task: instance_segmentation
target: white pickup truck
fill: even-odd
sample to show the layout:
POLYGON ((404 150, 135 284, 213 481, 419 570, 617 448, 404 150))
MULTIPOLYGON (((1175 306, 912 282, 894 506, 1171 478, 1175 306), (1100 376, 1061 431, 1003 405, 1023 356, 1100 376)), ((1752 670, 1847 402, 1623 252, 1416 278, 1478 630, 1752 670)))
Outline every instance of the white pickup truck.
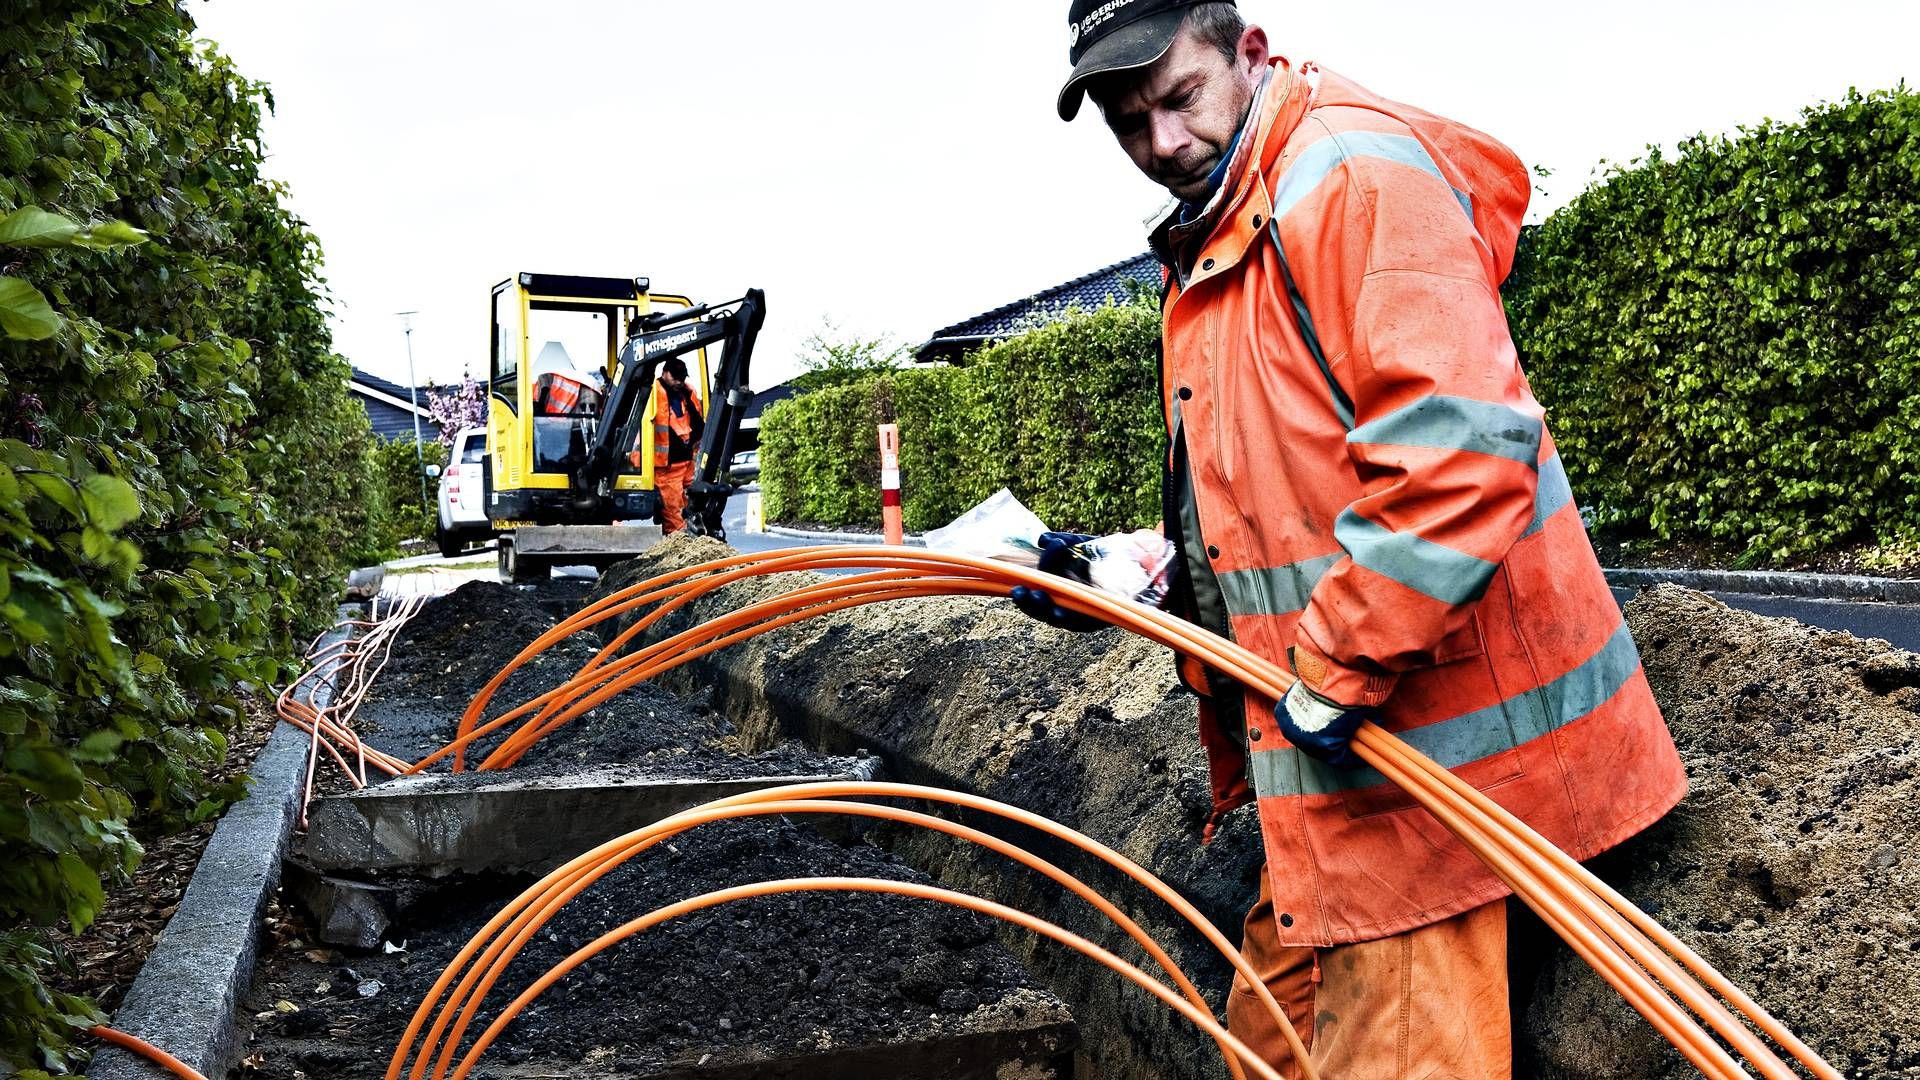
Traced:
POLYGON ((494 536, 486 511, 486 429, 481 427, 464 428, 456 435, 447 467, 438 481, 438 520, 436 537, 441 555, 451 558, 459 554, 467 544, 490 539, 494 536))

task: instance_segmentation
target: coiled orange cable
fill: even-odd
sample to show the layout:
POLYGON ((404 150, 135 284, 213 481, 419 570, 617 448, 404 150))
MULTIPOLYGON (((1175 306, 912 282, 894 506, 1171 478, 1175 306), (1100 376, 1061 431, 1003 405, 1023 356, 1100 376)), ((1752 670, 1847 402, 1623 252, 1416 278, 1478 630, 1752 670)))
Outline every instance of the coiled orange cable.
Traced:
MULTIPOLYGON (((360 755, 359 780, 369 762, 384 771, 416 771, 451 756, 461 769, 467 747, 519 719, 524 723, 489 754, 482 768, 507 768, 547 734, 641 681, 748 638, 815 616, 874 602, 923 596, 1002 595, 1021 584, 1048 589, 1063 607, 1106 620, 1193 657, 1273 700, 1291 686, 1291 675, 1234 644, 1166 615, 1036 571, 960 556, 859 546, 735 556, 674 571, 598 600, 532 642, 469 703, 454 743, 412 766, 369 750, 327 711, 288 709, 351 775, 338 742, 360 755), (486 707, 511 674, 535 655, 583 629, 650 605, 657 605, 614 638, 567 683, 483 724, 486 707), (860 577, 806 584, 620 656, 640 634, 702 596, 746 578, 794 570, 870 568, 860 577)), ((1749 1022, 1823 1080, 1839 1080, 1839 1073, 1683 943, 1499 805, 1381 728, 1367 724, 1355 738, 1355 753, 1412 796, 1479 857, 1692 1062, 1714 1080, 1748 1075, 1713 1035, 1717 1035, 1770 1080, 1789 1080, 1796 1074, 1746 1027, 1749 1022), (1706 1020, 1711 1035, 1690 1012, 1706 1020)), ((347 677, 354 706, 372 680, 362 669, 347 677)), ((459 1040, 458 1034, 440 1055, 443 1070, 459 1040)))
MULTIPOLYGON (((945 819, 887 806, 838 802, 813 802, 840 796, 921 798, 989 813, 1036 829, 1086 851, 1145 886, 1197 929, 1242 975, 1282 1028, 1298 1059, 1305 1062, 1305 1049, 1276 1001, 1235 947, 1192 905, 1142 867, 1092 839, 1038 815, 982 797, 920 786, 864 782, 826 782, 778 787, 742 794, 692 809, 603 844, 549 874, 495 916, 454 959, 422 1001, 389 1066, 388 1080, 396 1080, 430 1014, 436 1017, 410 1076, 422 1080, 433 1045, 444 1045, 432 1076, 442 1078, 479 1004, 526 942, 565 904, 613 869, 674 835, 709 821, 774 814, 832 813, 881 818, 943 832, 1009 856, 1069 888, 1123 928, 1173 978, 1183 994, 1202 1008, 1205 1002, 1179 967, 1130 919, 1099 894, 1054 865, 1017 846, 945 819), (450 998, 441 1004, 452 981, 465 969, 450 998)), ((1227 1053, 1229 1069, 1240 1076, 1233 1054, 1227 1053)), ((1312 1080, 1317 1076, 1308 1063, 1303 1073, 1312 1080)))
POLYGON ((1220 1024, 1210 1012, 1179 996, 1132 965, 1091 942, 1045 920, 995 902, 919 883, 855 878, 821 878, 774 881, 714 891, 653 911, 612 931, 579 950, 523 991, 482 1033, 452 1075, 452 1080, 465 1080, 478 1063, 480 1057, 504 1029, 537 996, 584 961, 624 939, 675 918, 724 903, 780 893, 815 891, 873 892, 941 902, 971 910, 1017 925, 1071 947, 1140 986, 1202 1029, 1263 1080, 1284 1080, 1279 1072, 1220 1024))
MULTIPOLYGON (((1769 1078, 1786 1080, 1795 1074, 1681 967, 1702 977, 1748 1019, 1820 1077, 1836 1080, 1840 1074, 1670 934, 1497 804, 1383 730, 1369 725, 1356 739, 1356 753, 1419 800, 1493 869, 1701 1070, 1712 1077, 1744 1076, 1738 1065, 1674 1001, 1675 994, 1769 1078)), ((828 583, 767 600, 649 647, 606 671, 592 670, 616 646, 610 645, 569 685, 528 704, 541 711, 535 722, 497 749, 489 765, 509 764, 540 736, 641 680, 759 632, 830 611, 903 596, 964 593, 1004 595, 1015 583, 1047 588, 1063 606, 1107 620, 1194 657, 1276 700, 1292 682, 1288 674, 1238 646, 1157 612, 1033 571, 959 556, 844 547, 728 558, 684 569, 606 597, 534 643, 475 698, 462 722, 467 731, 508 673, 553 641, 651 601, 679 604, 743 577, 789 569, 867 567, 917 572, 918 580, 828 583)))

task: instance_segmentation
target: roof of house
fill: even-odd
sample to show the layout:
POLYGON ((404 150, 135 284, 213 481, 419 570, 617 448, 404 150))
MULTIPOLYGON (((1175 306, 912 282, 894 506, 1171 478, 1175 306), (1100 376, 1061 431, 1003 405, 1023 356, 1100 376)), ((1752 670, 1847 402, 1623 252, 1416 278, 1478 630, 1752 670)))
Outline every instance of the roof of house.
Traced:
MULTIPOLYGON (((353 367, 351 381, 354 387, 364 394, 370 391, 410 404, 410 392, 409 388, 374 375, 357 367, 353 367)), ((421 408, 424 416, 425 407, 422 403, 421 408)))
POLYGON ((924 361, 955 359, 969 351, 1016 334, 1056 318, 1069 308, 1094 309, 1106 304, 1124 302, 1139 285, 1129 286, 1129 280, 1157 290, 1162 280, 1162 268, 1156 256, 1149 252, 1121 261, 935 331, 929 340, 915 349, 916 360, 924 361))
POLYGON ((743 415, 743 423, 751 422, 756 425, 759 419, 768 407, 780 401, 788 399, 799 393, 798 389, 789 383, 780 383, 756 393, 743 415))
POLYGON ((416 408, 409 388, 375 376, 356 367, 352 369, 350 389, 360 395, 375 433, 389 440, 412 437, 414 415, 419 417, 421 434, 424 438, 437 439, 440 432, 430 415, 423 400, 416 408))
MULTIPOLYGON (((415 416, 411 413, 394 407, 383 401, 364 397, 362 403, 366 410, 373 433, 388 441, 413 439, 415 432, 415 416)), ((419 420, 419 433, 422 440, 428 442, 437 441, 441 434, 440 428, 431 420, 423 416, 419 420)))

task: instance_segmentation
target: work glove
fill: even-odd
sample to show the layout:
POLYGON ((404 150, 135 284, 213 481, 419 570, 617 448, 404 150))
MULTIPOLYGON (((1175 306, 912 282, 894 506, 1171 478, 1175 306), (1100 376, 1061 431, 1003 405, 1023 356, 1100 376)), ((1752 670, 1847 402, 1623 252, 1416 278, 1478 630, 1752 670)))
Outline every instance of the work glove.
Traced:
POLYGON ((1296 682, 1275 707, 1275 715, 1280 731, 1291 744, 1303 753, 1336 769, 1351 770, 1363 768, 1366 764, 1352 751, 1351 740, 1363 722, 1379 720, 1380 714, 1377 708, 1344 706, 1311 691, 1304 682, 1296 682))
MULTIPOLYGON (((1071 611, 1056 605, 1047 590, 1025 586, 1015 586, 1010 595, 1015 605, 1032 618, 1060 629, 1081 633, 1104 629, 1109 624, 1091 616, 1071 611)), ((1073 548, 1096 539, 1092 535, 1061 532, 1048 532, 1039 536, 1038 545, 1041 551, 1038 567, 1043 572, 1086 583, 1086 561, 1074 552, 1073 548)))

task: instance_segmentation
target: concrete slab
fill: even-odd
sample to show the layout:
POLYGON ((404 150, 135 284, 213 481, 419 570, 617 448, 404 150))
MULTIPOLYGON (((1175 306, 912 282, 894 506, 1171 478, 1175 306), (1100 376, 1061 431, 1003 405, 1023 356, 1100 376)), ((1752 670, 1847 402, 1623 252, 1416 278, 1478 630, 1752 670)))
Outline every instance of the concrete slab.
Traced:
POLYGON ((379 948, 402 903, 399 892, 392 888, 325 875, 297 860, 290 859, 285 862, 283 894, 290 897, 307 916, 321 943, 363 950, 379 948))
MULTIPOLYGON (((112 1026, 149 1041, 207 1076, 222 1076, 237 1064, 240 1045, 234 1025, 235 1003, 251 984, 259 943, 259 928, 267 899, 278 881, 282 857, 294 826, 310 737, 284 723, 278 726, 248 772, 253 782, 249 796, 228 811, 212 835, 178 908, 115 1015, 112 1026)), ((144 1059, 113 1047, 98 1052, 86 1073, 95 1080, 149 1080, 170 1075, 144 1059)), ((323 647, 345 636, 339 631, 323 641, 323 647)), ((319 703, 324 704, 330 690, 322 688, 319 703)))
POLYGON ((872 779, 877 760, 848 758, 835 761, 844 766, 805 776, 665 777, 632 764, 597 766, 567 774, 525 777, 506 772, 402 777, 362 791, 315 800, 309 811, 309 829, 301 854, 323 873, 392 873, 433 877, 464 873, 549 869, 603 842, 705 802, 775 786, 815 781, 872 779))

